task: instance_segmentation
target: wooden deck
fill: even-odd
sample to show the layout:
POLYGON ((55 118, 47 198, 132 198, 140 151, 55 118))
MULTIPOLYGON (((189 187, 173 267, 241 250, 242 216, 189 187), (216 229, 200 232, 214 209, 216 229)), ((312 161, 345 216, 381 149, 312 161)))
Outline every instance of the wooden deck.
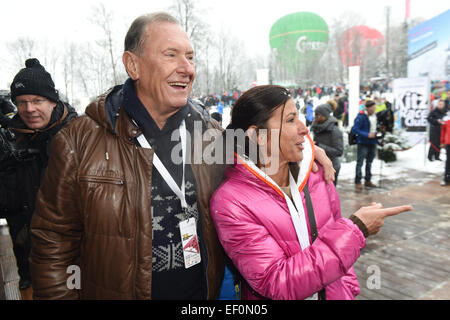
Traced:
POLYGON ((360 207, 365 206, 373 202, 381 202, 385 207, 406 204, 412 204, 415 210, 386 219, 385 224, 380 233, 367 239, 367 246, 363 250, 359 259, 355 265, 355 270, 360 282, 361 292, 357 299, 364 300, 409 300, 424 299, 429 300, 450 299, 450 187, 440 187, 440 176, 432 180, 421 184, 416 183, 400 186, 382 180, 383 188, 355 192, 353 183, 343 180, 338 188, 341 198, 342 215, 347 217, 360 207), (375 279, 379 271, 379 283, 375 279), (377 289, 376 284, 381 285, 377 289))
POLYGON ((7 225, 0 224, 0 300, 21 300, 21 295, 18 287, 19 283, 19 277, 17 273, 17 269, 16 262, 12 248, 12 244, 7 225))

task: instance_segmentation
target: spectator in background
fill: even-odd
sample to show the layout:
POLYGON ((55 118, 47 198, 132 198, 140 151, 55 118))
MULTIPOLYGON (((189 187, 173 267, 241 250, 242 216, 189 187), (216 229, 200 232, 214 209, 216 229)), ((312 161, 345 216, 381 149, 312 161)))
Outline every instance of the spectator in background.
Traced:
POLYGON ((61 102, 59 95, 51 76, 40 63, 38 59, 32 58, 25 61, 26 67, 20 70, 14 78, 11 85, 11 98, 17 107, 17 114, 11 119, 10 130, 16 134, 15 148, 20 151, 20 157, 3 156, 10 153, 4 150, 5 145, 0 146, 0 208, 0 217, 6 217, 12 240, 20 278, 19 287, 22 291, 31 285, 31 278, 29 260, 31 245, 30 224, 35 208, 35 202, 39 188, 42 182, 50 154, 50 145, 55 135, 64 125, 77 116, 76 111, 69 105, 61 102))
POLYGON ((377 125, 377 118, 375 114, 375 110, 376 106, 374 101, 368 100, 370 101, 365 102, 365 111, 360 111, 355 120, 352 130, 357 136, 357 160, 355 176, 355 187, 357 191, 361 191, 363 187, 361 183, 362 177, 362 167, 365 160, 365 186, 369 188, 377 187, 371 181, 372 176, 371 169, 372 163, 376 155, 376 147, 378 142, 376 137, 377 125))
POLYGON ((219 114, 223 114, 224 106, 224 102, 221 100, 220 100, 217 105, 217 111, 219 114))
POLYGON ((222 114, 219 113, 219 112, 215 112, 211 114, 211 118, 215 119, 220 125, 221 127, 222 125, 222 114))
POLYGON ((339 100, 339 104, 342 104, 343 106, 344 113, 343 118, 343 126, 346 127, 348 126, 349 118, 348 109, 349 111, 348 93, 347 91, 339 100))
POLYGON ((334 113, 334 112, 337 108, 338 107, 338 103, 333 99, 328 101, 327 101, 326 105, 327 103, 331 108, 332 112, 334 113))
POLYGON ((444 123, 443 124, 441 130, 441 146, 446 149, 446 158, 445 169, 444 178, 442 182, 441 183, 442 186, 445 186, 450 185, 450 111, 447 111, 447 112, 446 116, 442 119, 444 123))
POLYGON ((441 125, 444 123, 442 119, 446 114, 445 102, 442 98, 438 102, 437 107, 430 112, 427 119, 430 124, 430 146, 428 154, 428 160, 431 161, 437 160, 440 161, 440 147, 441 129, 441 125))
POLYGON ((344 105, 343 105, 339 103, 340 99, 340 95, 337 93, 336 93, 333 98, 337 105, 336 109, 333 111, 333 115, 336 119, 340 120, 344 113, 344 105))
POLYGON ((8 95, 4 95, 6 96, 0 96, 0 116, 9 117, 7 118, 12 118, 15 112, 15 108, 13 104, 10 101, 10 96, 8 95))
POLYGON ((376 114, 383 111, 387 109, 387 107, 386 105, 379 95, 380 94, 376 94, 374 100, 376 104, 375 114, 376 112, 376 114))
MULTIPOLYGON (((443 99, 445 100, 445 107, 448 112, 450 109, 449 103, 450 101, 450 90, 447 90, 444 95, 443 99)), ((446 87, 450 86, 449 82, 447 82, 446 87)))
POLYGON ((304 112, 306 119, 306 126, 310 126, 314 120, 314 108, 313 103, 311 98, 307 97, 305 100, 304 112))
POLYGON ((394 124, 394 113, 392 109, 392 105, 385 97, 382 98, 382 102, 386 107, 386 109, 377 113, 376 111, 376 113, 378 126, 378 132, 381 132, 383 136, 388 132, 391 133, 393 132, 394 124))
POLYGON ((337 119, 331 115, 332 109, 329 104, 323 104, 315 108, 315 118, 311 128, 314 138, 314 144, 325 150, 327 155, 333 163, 333 166, 336 171, 334 184, 337 185, 338 177, 341 165, 341 161, 340 157, 342 156, 344 148, 343 143, 343 136, 342 132, 339 128, 337 119))

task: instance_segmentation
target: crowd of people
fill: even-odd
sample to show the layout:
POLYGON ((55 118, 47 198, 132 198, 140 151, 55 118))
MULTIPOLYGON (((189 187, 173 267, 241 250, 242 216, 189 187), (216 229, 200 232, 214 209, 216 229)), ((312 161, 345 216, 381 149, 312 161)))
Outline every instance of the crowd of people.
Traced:
MULTIPOLYGON (((288 89, 274 85, 257 86, 223 102, 233 106, 230 123, 225 130, 203 107, 189 98, 195 77, 194 54, 190 39, 177 20, 167 13, 159 12, 141 16, 133 21, 126 35, 123 62, 129 77, 123 84, 110 89, 87 106, 84 115, 78 116, 69 104, 61 101, 51 76, 36 58, 29 59, 11 82, 10 98, 18 110, 14 117, 2 117, 0 167, 0 216, 8 220, 19 270, 21 290, 32 285, 34 299, 233 299, 237 283, 242 299, 354 299, 360 290, 353 267, 366 243, 366 238, 379 232, 385 218, 413 209, 409 204, 385 209, 380 203, 371 203, 343 219, 336 184, 343 147, 343 135, 336 123, 345 119, 347 105, 345 93, 313 109, 314 118, 310 123, 313 140, 306 125, 301 121, 295 95, 288 89), (231 141, 231 163, 201 157, 212 150, 216 156, 227 141, 231 141), (74 286, 67 285, 72 274, 67 270, 80 270, 74 286)), ((376 102, 366 101, 352 129, 358 134, 358 145, 376 144, 376 102)), ((371 188, 370 171, 371 148, 361 147, 361 160, 366 159, 366 186, 371 188)))

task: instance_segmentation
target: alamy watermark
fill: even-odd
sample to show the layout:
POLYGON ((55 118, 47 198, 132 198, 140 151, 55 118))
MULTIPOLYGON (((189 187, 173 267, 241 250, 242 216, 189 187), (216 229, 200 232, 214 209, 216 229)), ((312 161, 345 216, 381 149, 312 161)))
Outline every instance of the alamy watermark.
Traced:
MULTIPOLYGON (((256 130, 226 129, 224 135, 216 129, 212 129, 202 130, 203 122, 195 120, 193 134, 188 131, 186 132, 187 150, 186 164, 234 164, 234 154, 237 150, 240 156, 243 152, 243 148, 247 147, 247 157, 254 162, 263 165, 264 169, 267 174, 275 174, 279 168, 279 156, 280 148, 279 143, 280 133, 280 129, 260 129, 256 130)), ((180 141, 171 151, 171 160, 176 165, 181 164, 183 160, 182 155, 182 145, 180 139, 180 130, 177 129, 172 132, 171 141, 180 141)))
MULTIPOLYGON (((370 265, 366 270, 368 274, 372 274, 366 279, 366 287, 371 290, 381 289, 381 270, 379 266, 375 265, 370 265)), ((71 275, 67 279, 66 284, 68 289, 71 290, 75 289, 80 290, 81 288, 81 270, 79 266, 75 265, 71 265, 67 267, 66 273, 71 275)))
POLYGON ((81 271, 79 266, 75 265, 71 265, 67 267, 66 273, 71 275, 67 278, 66 284, 68 289, 73 290, 75 289, 80 290, 81 288, 81 271))
POLYGON ((372 275, 367 278, 366 283, 366 285, 369 290, 380 289, 381 287, 381 270, 379 266, 375 265, 370 265, 367 269, 367 273, 372 275))

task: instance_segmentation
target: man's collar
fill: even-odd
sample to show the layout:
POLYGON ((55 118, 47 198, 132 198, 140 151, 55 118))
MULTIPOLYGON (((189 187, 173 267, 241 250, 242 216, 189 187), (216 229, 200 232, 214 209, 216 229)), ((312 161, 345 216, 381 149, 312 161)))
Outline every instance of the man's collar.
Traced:
POLYGON ((182 120, 185 119, 189 112, 189 108, 188 104, 182 108, 168 119, 162 130, 158 126, 138 97, 136 93, 134 82, 130 77, 124 84, 123 89, 123 107, 126 113, 135 121, 138 126, 144 133, 144 135, 158 136, 165 133, 170 132, 179 127, 182 120))

